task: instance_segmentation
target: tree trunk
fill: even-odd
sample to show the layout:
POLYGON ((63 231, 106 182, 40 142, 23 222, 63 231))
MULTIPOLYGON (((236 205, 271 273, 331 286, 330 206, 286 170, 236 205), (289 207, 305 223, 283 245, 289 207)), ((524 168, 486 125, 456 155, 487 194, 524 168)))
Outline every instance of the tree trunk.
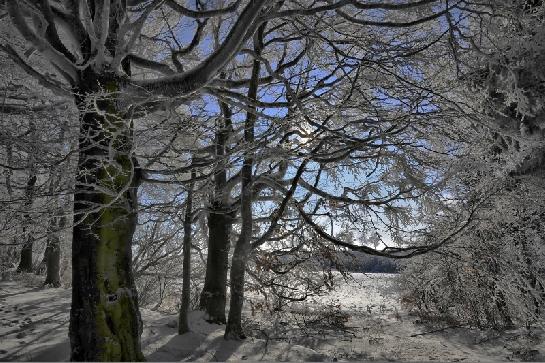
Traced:
POLYGON ((17 272, 28 272, 28 273, 32 272, 32 262, 33 240, 31 236, 27 236, 27 239, 22 248, 20 254, 20 260, 19 264, 17 268, 17 272))
POLYGON ((208 227, 209 231, 208 246, 207 264, 204 287, 200 296, 200 308, 205 311, 209 322, 220 324, 225 324, 226 320, 225 311, 226 304, 227 284, 228 261, 230 246, 230 236, 231 222, 229 217, 226 213, 212 207, 208 219, 208 227))
MULTIPOLYGON (((183 258, 183 273, 182 298, 179 316, 179 322, 178 331, 179 335, 189 332, 188 314, 190 302, 190 280, 191 258, 191 244, 192 222, 193 196, 194 182, 192 181, 189 186, 189 189, 187 194, 186 207, 184 219, 183 258)), ((194 180, 196 176, 195 171, 191 171, 191 179, 194 180)))
POLYGON ((66 217, 62 215, 62 211, 54 219, 54 228, 48 235, 48 241, 45 254, 46 277, 44 283, 45 286, 59 287, 61 286, 60 275, 61 244, 61 236, 62 230, 65 226, 66 222, 66 217))
POLYGON ((207 321, 225 325, 226 319, 225 313, 227 286, 228 261, 230 246, 231 218, 229 214, 225 196, 225 187, 227 183, 227 175, 224 160, 226 144, 231 126, 231 111, 225 103, 220 102, 223 116, 223 121, 220 126, 220 130, 216 134, 216 156, 220 161, 218 168, 214 175, 214 193, 208 218, 208 254, 204 288, 200 296, 199 308, 207 313, 207 321))
POLYGON ((81 115, 80 126, 79 155, 74 202, 74 219, 72 257, 72 302, 69 333, 71 345, 71 361, 140 361, 144 359, 140 346, 140 336, 142 328, 131 264, 132 259, 131 244, 137 220, 137 191, 139 179, 136 160, 131 156, 132 144, 132 123, 119 116, 116 94, 119 90, 115 75, 103 74, 101 78, 87 70, 82 72, 80 84, 91 88, 77 90, 77 103, 81 115))
POLYGON ((54 287, 61 287, 60 276, 60 238, 57 236, 53 236, 50 245, 50 250, 47 257, 46 266, 46 278, 43 285, 54 287))
MULTIPOLYGON (((230 278, 230 290, 231 294, 229 315, 224 338, 238 340, 246 337, 243 331, 241 319, 244 300, 244 287, 246 264, 251 249, 250 245, 253 231, 252 194, 252 189, 254 158, 253 145, 255 138, 254 132, 256 117, 256 113, 248 112, 246 118, 244 132, 244 138, 247 148, 241 172, 241 232, 236 244, 232 259, 230 278)), ((260 63, 257 59, 253 61, 252 74, 251 83, 248 90, 248 98, 251 100, 256 100, 260 67, 260 63)), ((258 55, 261 54, 264 25, 261 25, 258 30, 256 40, 254 44, 254 50, 258 55)))
POLYGON ((230 301, 230 309, 224 337, 226 339, 234 340, 245 339, 246 337, 242 328, 242 311, 244 300, 244 287, 246 263, 249 254, 250 246, 250 239, 247 237, 249 233, 251 238, 252 229, 247 226, 244 226, 240 237, 237 241, 232 259, 230 278, 230 290, 231 294, 230 301))
POLYGON ((53 248, 53 244, 55 244, 55 238, 57 238, 56 232, 57 230, 57 225, 59 222, 59 218, 57 215, 53 215, 48 222, 47 233, 47 239, 46 248, 43 257, 41 261, 38 265, 35 270, 35 275, 40 275, 46 273, 47 275, 47 270, 48 266, 49 256, 53 248))
POLYGON ((34 167, 31 165, 31 172, 25 190, 25 198, 24 207, 25 211, 23 233, 23 238, 26 238, 20 253, 20 261, 16 272, 32 272, 32 265, 33 243, 34 239, 30 230, 32 222, 30 215, 30 210, 32 206, 34 197, 35 185, 37 179, 34 167))
MULTIPOLYGON (((36 269, 35 274, 40 275, 46 272, 46 279, 44 285, 51 285, 55 287, 60 286, 60 246, 61 230, 65 228, 66 222, 66 218, 64 215, 64 210, 62 206, 65 202, 59 194, 56 208, 52 212, 52 216, 49 220, 47 230, 47 243, 45 252, 42 260, 36 269), (51 269, 51 275, 48 273, 51 269), (50 256, 51 252, 54 255, 50 256)), ((48 190, 48 194, 52 196, 60 192, 59 187, 62 181, 63 173, 59 170, 58 166, 53 166, 50 170, 50 182, 48 190)), ((68 127, 68 123, 64 123, 58 140, 65 140, 65 131, 68 127)))
POLYGON ((50 237, 48 236, 47 244, 44 253, 43 257, 41 261, 35 269, 34 272, 37 275, 41 275, 45 273, 46 273, 47 267, 47 263, 48 255, 50 251, 50 237))

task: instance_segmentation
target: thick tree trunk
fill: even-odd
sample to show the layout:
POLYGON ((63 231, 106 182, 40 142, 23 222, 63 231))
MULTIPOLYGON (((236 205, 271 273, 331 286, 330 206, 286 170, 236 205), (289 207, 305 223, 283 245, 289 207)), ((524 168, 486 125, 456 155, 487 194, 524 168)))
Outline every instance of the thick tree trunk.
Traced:
MULTIPOLYGON (((254 156, 252 149, 255 138, 254 132, 256 117, 256 113, 248 113, 245 120, 244 139, 247 146, 247 152, 244 159, 241 174, 241 232, 236 244, 232 259, 230 278, 230 290, 231 294, 229 315, 224 337, 226 339, 243 339, 246 337, 243 331, 241 318, 244 299, 244 288, 246 264, 251 248, 251 241, 253 230, 253 223, 252 202, 253 200, 252 191, 254 156)), ((252 70, 252 80, 248 90, 248 98, 251 100, 256 100, 260 67, 260 62, 254 59, 252 70)), ((261 54, 264 24, 258 30, 254 49, 257 54, 261 54)))
MULTIPOLYGON (((227 183, 227 176, 225 164, 220 162, 218 169, 214 176, 214 193, 208 218, 208 247, 207 264, 204 287, 200 297, 200 309, 206 312, 208 321, 213 323, 224 324, 226 320, 225 312, 227 288, 228 261, 230 246, 231 218, 226 204, 225 191, 225 187, 227 183)), ((224 158, 227 139, 231 128, 231 113, 229 108, 225 103, 220 103, 223 116, 223 121, 220 126, 220 130, 216 133, 216 157, 221 160, 224 158)))
MULTIPOLYGON (((191 250, 192 217, 193 201, 193 195, 194 183, 190 182, 189 189, 187 194, 186 207, 184 219, 183 258, 183 278, 181 306, 180 308, 179 317, 178 333, 181 335, 189 331, 188 315, 191 295, 190 288, 191 250)), ((196 176, 195 171, 191 171, 191 178, 194 180, 196 176)))
POLYGON ((19 264, 17 268, 17 272, 28 272, 28 273, 32 272, 33 240, 31 236, 27 236, 27 239, 22 248, 20 254, 20 259, 19 264))
POLYGON ((225 309, 226 305, 227 283, 228 261, 230 246, 230 236, 231 222, 229 216, 224 212, 212 208, 208 218, 208 227, 209 231, 207 263, 204 288, 200 296, 200 308, 205 311, 209 322, 223 324, 226 322, 225 309))
POLYGON ((119 116, 116 94, 119 90, 115 75, 99 77, 86 70, 80 84, 96 88, 78 90, 77 104, 81 111, 79 150, 79 159, 74 200, 74 220, 72 258, 72 302, 69 333, 71 345, 71 361, 140 361, 144 359, 140 347, 141 322, 131 264, 132 259, 131 244, 137 220, 137 203, 136 196, 139 180, 136 167, 136 160, 131 157, 132 141, 132 124, 119 116))

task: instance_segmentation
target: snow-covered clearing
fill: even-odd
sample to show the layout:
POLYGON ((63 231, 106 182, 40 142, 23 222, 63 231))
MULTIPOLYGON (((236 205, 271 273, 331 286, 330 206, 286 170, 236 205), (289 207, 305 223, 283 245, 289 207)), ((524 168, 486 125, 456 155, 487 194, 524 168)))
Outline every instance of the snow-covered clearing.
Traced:
MULTIPOLYGON (((419 323, 418 317, 410 316, 402 310, 393 287, 395 275, 379 274, 354 274, 354 281, 340 282, 335 290, 327 295, 296 304, 288 311, 272 315, 254 311, 254 317, 248 303, 247 319, 249 336, 244 342, 223 341, 223 326, 207 324, 199 311, 191 313, 192 332, 179 337, 176 333, 176 316, 141 308, 144 325, 142 337, 143 349, 148 361, 217 361, 232 360, 323 361, 341 360, 408 361, 539 361, 545 358, 545 345, 542 332, 511 331, 502 334, 461 328, 453 328, 435 332, 429 332, 438 329, 419 323)), ((69 359, 68 330, 70 299, 70 289, 42 289, 34 280, 0 282, 0 361, 25 360, 45 361, 69 359)))

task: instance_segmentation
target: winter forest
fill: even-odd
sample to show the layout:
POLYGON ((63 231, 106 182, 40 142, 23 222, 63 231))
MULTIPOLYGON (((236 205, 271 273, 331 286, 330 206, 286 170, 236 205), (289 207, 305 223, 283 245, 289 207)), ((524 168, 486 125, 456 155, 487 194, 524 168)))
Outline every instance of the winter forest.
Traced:
POLYGON ((0 361, 240 361, 540 361, 545 359, 545 3, 537 0, 0 0, 0 361))

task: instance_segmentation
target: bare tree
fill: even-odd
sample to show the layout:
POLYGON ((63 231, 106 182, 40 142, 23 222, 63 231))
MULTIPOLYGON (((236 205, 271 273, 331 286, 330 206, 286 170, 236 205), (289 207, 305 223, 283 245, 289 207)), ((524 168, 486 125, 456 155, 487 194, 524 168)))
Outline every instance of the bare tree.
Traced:
MULTIPOLYGON (((192 229, 194 183, 192 181, 189 185, 186 200, 185 212, 183 224, 184 226, 183 251, 183 282, 181 304, 179 315, 178 333, 183 334, 189 331, 188 312, 190 307, 191 289, 190 281, 191 275, 191 251, 192 229)), ((196 174, 193 170, 191 173, 191 180, 196 179, 196 174)))
MULTIPOLYGON (((213 321, 224 322, 229 243, 237 232, 230 273, 231 303, 225 338, 244 338, 241 321, 247 263, 254 250, 257 255, 302 227, 330 245, 376 255, 407 258, 439 248, 468 227, 473 209, 450 224, 451 229, 434 242, 423 233, 416 243, 379 249, 343 240, 326 224, 363 220, 367 230, 381 224, 398 237, 410 223, 412 202, 425 193, 441 193, 437 182, 426 180, 426 172, 435 166, 426 162, 426 152, 429 124, 439 120, 434 109, 439 98, 422 72, 422 60, 431 59, 431 50, 439 44, 444 48, 457 25, 448 19, 472 4, 429 0, 396 3, 357 1, 235 1, 207 9, 200 0, 195 3, 170 0, 45 0, 4 2, 11 22, 24 40, 24 46, 2 39, 1 49, 44 86, 74 101, 79 113, 78 160, 75 176, 72 256, 73 290, 70 330, 72 360, 143 360, 139 340, 141 325, 132 267, 132 240, 138 221, 138 193, 141 183, 179 185, 208 179, 212 204, 208 211, 208 271, 200 303, 213 321), (205 145, 180 148, 175 147, 180 126, 173 125, 158 151, 142 152, 135 141, 141 124, 153 126, 153 118, 162 112, 175 113, 186 105, 190 114, 197 103, 220 122, 207 130, 216 140, 205 145), (28 56, 38 51, 56 74, 47 73, 28 56), (171 165, 163 163, 168 152, 192 155, 171 165), (213 97, 219 102, 218 110, 207 110, 213 97), (258 215, 254 209, 261 202, 264 212, 258 215), (194 177, 180 179, 180 175, 195 172, 194 177), (216 37, 212 48, 206 34, 216 37), (187 22, 195 24, 188 34, 187 22), (343 174, 354 180, 343 180, 343 174)), ((207 119, 195 115, 175 121, 191 119, 208 127, 207 119)), ((185 202, 186 215, 192 210, 189 195, 185 202)), ((189 224, 184 222, 185 238, 190 238, 189 224)), ((185 258, 191 255, 185 243, 185 258)), ((158 246, 153 251, 169 252, 158 246)), ((175 203, 160 212, 167 213, 175 203)))

